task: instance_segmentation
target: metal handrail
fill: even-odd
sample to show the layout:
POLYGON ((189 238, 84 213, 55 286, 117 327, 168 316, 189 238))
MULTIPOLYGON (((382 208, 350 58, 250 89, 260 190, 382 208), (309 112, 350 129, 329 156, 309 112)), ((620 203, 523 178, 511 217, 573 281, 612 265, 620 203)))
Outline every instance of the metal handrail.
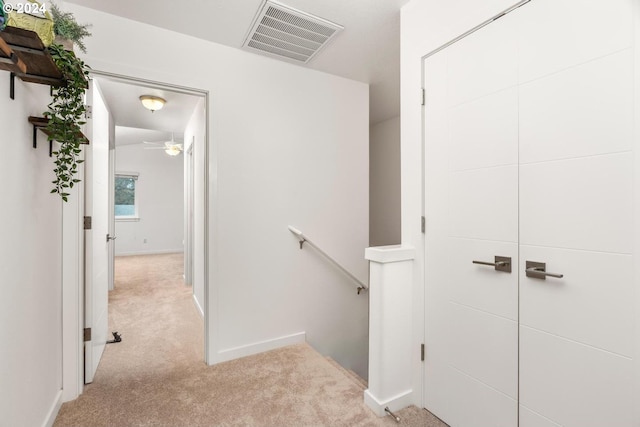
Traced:
POLYGON ((363 291, 368 291, 368 286, 360 280, 347 270, 334 259, 306 237, 302 232, 293 226, 288 226, 289 230, 298 237, 301 250, 305 242, 311 246, 328 260, 336 267, 351 279, 359 285, 357 289, 357 293, 359 294, 363 291))

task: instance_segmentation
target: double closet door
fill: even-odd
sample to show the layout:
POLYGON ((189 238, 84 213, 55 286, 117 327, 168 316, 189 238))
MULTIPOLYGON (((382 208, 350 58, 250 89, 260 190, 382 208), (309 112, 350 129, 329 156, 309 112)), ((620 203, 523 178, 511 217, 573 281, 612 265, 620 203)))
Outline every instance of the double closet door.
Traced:
POLYGON ((425 407, 453 427, 628 427, 640 425, 634 414, 634 366, 633 209, 634 54, 632 0, 533 0, 424 60, 424 80, 426 99, 424 123, 425 217, 425 407))

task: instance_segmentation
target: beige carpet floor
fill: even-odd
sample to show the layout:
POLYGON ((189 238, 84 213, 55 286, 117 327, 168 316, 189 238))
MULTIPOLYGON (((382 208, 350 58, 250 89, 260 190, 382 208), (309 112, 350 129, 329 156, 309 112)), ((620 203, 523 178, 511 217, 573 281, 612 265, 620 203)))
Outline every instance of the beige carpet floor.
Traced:
MULTIPOLYGON (((110 328, 121 333, 123 342, 107 346, 94 380, 77 400, 63 405, 54 426, 112 426, 117 427, 136 426, 397 426, 390 417, 378 418, 363 403, 364 386, 306 344, 297 345, 212 366, 205 366, 203 359, 203 323, 192 302, 190 289, 182 284, 182 255, 161 255, 118 258, 116 262, 116 289, 110 293, 109 318, 110 328)), ((441 427, 446 426, 425 410, 411 407, 399 412, 402 426, 441 427)))

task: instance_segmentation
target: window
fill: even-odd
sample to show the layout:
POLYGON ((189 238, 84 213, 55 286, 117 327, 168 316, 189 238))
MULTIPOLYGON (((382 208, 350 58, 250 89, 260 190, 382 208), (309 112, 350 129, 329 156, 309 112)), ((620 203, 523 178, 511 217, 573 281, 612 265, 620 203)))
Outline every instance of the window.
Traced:
POLYGON ((138 214, 136 192, 136 182, 138 178, 138 173, 116 173, 115 176, 114 197, 115 205, 115 220, 138 220, 138 214))

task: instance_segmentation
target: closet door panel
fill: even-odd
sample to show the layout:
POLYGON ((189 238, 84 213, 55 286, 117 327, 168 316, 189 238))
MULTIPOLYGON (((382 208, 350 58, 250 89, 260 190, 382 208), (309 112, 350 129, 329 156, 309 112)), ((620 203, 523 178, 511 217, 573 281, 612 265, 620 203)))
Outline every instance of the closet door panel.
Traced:
POLYGON ((529 163, 589 156, 627 151, 632 148, 633 128, 633 60, 630 49, 620 52, 520 86, 520 163, 529 163))
POLYGON ((452 397, 456 401, 450 417, 446 422, 453 427, 461 426, 478 427, 499 427, 518 426, 517 401, 501 393, 497 392, 483 383, 449 366, 446 377, 455 393, 452 397))
POLYGON ((451 108, 449 118, 449 137, 450 143, 449 166, 451 171, 458 171, 514 164, 518 163, 518 146, 513 142, 518 140, 518 88, 512 87, 468 103, 451 108))
POLYGON ((519 405, 519 427, 563 427, 554 422, 539 415, 522 405, 519 405))
POLYGON ((630 254, 632 250, 632 236, 630 232, 633 226, 632 181, 632 157, 630 153, 617 154, 522 165, 520 169, 520 243, 525 245, 542 246, 630 254))
MULTIPOLYGON (((433 353, 425 361, 424 365, 425 373, 425 377, 430 379, 430 383, 425 383, 424 391, 425 407, 435 414, 441 419, 449 421, 449 425, 454 425, 452 419, 456 416, 459 411, 458 392, 453 389, 454 385, 450 379, 451 375, 451 369, 447 362, 446 358, 441 355, 441 349, 437 346, 433 349, 433 353)), ((463 425, 458 423, 457 425, 463 425)))
POLYGON ((449 362, 452 367, 493 389, 497 390, 515 400, 517 399, 518 355, 517 337, 518 333, 518 326, 516 321, 507 321, 500 317, 465 306, 450 302, 448 331, 450 345, 449 362))
POLYGON ((631 359, 578 343, 551 334, 520 326, 520 403, 546 418, 566 427, 601 427, 606 426, 633 427, 633 363, 631 359))
POLYGON ((547 270, 564 274, 563 279, 551 278, 544 280, 526 277, 523 267, 520 271, 520 321, 523 325, 630 358, 633 353, 633 310, 630 302, 634 298, 633 275, 633 261, 631 256, 627 255, 526 246, 520 246, 521 266, 527 260, 547 262, 547 270))
POLYGON ((518 169, 517 165, 499 167, 452 173, 450 177, 449 197, 450 235, 454 237, 510 242, 518 242, 518 169))
POLYGON ((515 12, 522 16, 519 27, 519 55, 520 83, 525 82, 569 68, 629 47, 632 39, 633 0, 534 0, 515 12))
POLYGON ((518 56, 517 23, 513 20, 499 20, 472 35, 447 48, 448 64, 448 106, 456 106, 517 85, 518 81, 518 56))
POLYGON ((447 248, 448 271, 451 277, 450 284, 448 288, 450 300, 461 305, 469 306, 481 311, 491 313, 510 320, 517 321, 518 317, 518 247, 516 243, 493 242, 481 241, 468 239, 452 238, 447 248), (472 263, 473 260, 493 262, 495 255, 511 258, 512 273, 497 272, 491 267, 472 263))

